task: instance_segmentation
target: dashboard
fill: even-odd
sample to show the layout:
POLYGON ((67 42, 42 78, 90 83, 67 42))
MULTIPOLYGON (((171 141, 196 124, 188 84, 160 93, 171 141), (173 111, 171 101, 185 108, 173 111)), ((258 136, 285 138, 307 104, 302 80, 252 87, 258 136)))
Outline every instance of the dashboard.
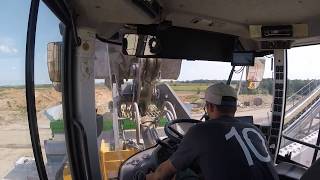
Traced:
MULTIPOLYGON (((150 172, 155 170, 160 164, 168 159, 172 154, 175 150, 176 149, 169 149, 158 144, 154 146, 138 153, 134 155, 129 158, 121 165, 119 173, 119 176, 118 176, 120 180, 137 180, 144 179, 141 177, 143 177, 150 172)), ((169 139, 165 139, 164 142, 167 143, 173 144, 169 139)))
POLYGON ((156 154, 161 147, 158 145, 155 146, 140 152, 127 159, 121 166, 119 172, 119 176, 118 176, 120 180, 137 180, 144 179, 141 177, 143 177, 149 172, 155 170, 158 165, 156 154))

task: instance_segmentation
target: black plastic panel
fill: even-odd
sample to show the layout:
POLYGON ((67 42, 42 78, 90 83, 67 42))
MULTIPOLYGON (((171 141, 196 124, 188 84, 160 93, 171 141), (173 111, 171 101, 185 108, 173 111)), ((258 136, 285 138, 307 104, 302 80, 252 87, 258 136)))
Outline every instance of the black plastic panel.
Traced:
POLYGON ((149 35, 156 35, 160 41, 161 47, 161 51, 157 55, 157 57, 173 59, 205 60, 214 61, 231 62, 233 53, 237 41, 238 37, 230 35, 220 33, 198 30, 186 28, 176 27, 174 26, 162 28, 157 25, 138 25, 138 34, 149 35))

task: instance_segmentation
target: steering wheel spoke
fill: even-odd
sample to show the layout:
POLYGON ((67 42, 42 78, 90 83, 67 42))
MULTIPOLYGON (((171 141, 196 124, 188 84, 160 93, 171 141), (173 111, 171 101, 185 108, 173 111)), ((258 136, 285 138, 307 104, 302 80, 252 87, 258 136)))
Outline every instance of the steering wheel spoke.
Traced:
POLYGON ((174 135, 175 134, 180 138, 182 139, 183 137, 183 135, 178 131, 177 130, 170 126, 167 127, 170 129, 173 133, 174 131, 174 135))
POLYGON ((177 143, 180 143, 182 140, 184 136, 177 130, 173 128, 173 125, 180 123, 189 123, 196 124, 194 123, 199 123, 203 122, 198 120, 192 119, 177 119, 172 121, 171 121, 166 124, 164 128, 164 130, 169 139, 177 143))

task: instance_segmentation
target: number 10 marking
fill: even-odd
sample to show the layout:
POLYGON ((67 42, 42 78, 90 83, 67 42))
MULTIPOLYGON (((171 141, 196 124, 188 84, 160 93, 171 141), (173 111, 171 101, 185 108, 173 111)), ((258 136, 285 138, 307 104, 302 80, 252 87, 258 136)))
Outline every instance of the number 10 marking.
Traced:
POLYGON ((267 150, 267 148, 264 142, 264 140, 260 133, 255 130, 256 129, 250 128, 246 128, 242 129, 242 134, 245 141, 245 142, 243 141, 241 137, 237 131, 235 127, 232 127, 230 131, 225 135, 226 140, 228 140, 234 136, 236 138, 242 149, 248 162, 249 167, 250 166, 254 165, 251 155, 248 148, 249 147, 256 157, 258 159, 263 162, 267 162, 271 161, 271 158, 267 150), (252 143, 251 139, 248 136, 248 132, 252 132, 254 133, 261 139, 265 152, 267 155, 266 157, 262 155, 258 152, 256 148, 252 143))

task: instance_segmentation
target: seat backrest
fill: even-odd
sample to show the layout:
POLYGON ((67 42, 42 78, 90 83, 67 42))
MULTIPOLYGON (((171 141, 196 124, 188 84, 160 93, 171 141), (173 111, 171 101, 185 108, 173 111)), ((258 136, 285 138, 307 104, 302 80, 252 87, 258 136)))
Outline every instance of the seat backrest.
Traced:
POLYGON ((313 165, 308 168, 306 172, 305 172, 301 178, 301 180, 319 180, 320 178, 320 157, 313 165))

